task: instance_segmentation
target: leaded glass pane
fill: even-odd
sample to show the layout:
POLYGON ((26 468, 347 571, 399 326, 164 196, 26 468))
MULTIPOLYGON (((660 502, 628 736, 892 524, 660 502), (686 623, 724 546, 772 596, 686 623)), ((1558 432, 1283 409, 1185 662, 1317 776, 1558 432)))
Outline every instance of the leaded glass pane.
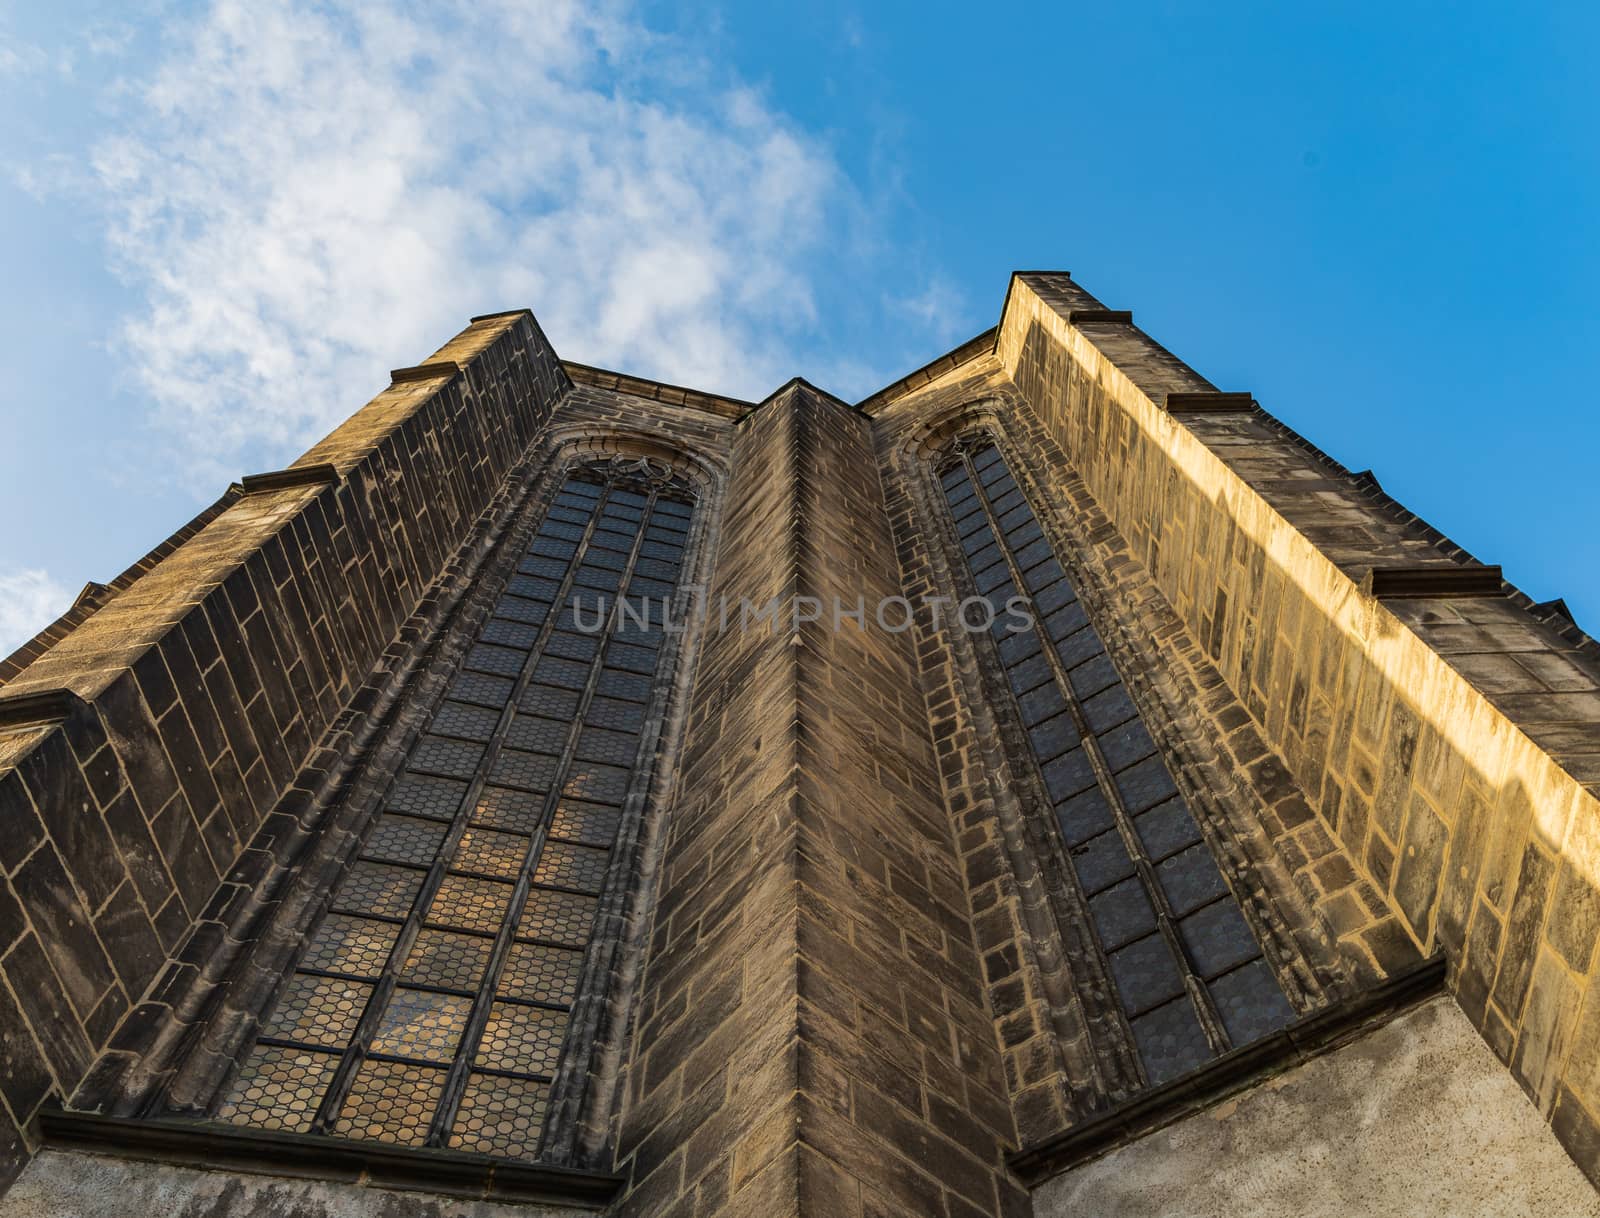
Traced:
POLYGON ((398 924, 332 913, 325 917, 313 936, 301 960, 301 968, 322 970, 357 977, 375 977, 388 959, 399 932, 398 924))
POLYGON ((218 1113, 220 1119, 233 1123, 289 1132, 302 1132, 307 1129, 339 1062, 339 1054, 262 1045, 257 1047, 239 1071, 218 1113))
POLYGON ((516 1159, 533 1157, 544 1118, 548 1092, 547 1084, 518 1078, 474 1073, 469 1076, 449 1144, 460 1150, 516 1159))
POLYGON ((342 1108, 335 1132, 346 1137, 409 1145, 422 1145, 444 1081, 444 1069, 368 1059, 362 1064, 342 1108))

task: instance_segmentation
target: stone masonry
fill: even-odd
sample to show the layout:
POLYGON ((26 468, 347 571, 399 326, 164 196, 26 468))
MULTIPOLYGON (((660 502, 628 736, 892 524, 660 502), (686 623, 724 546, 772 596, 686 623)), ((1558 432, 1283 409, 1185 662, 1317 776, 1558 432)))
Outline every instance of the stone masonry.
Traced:
MULTIPOLYGON (((526 310, 478 318, 287 469, 248 478, 0 665, 0 1215, 98 1213, 92 1193, 106 1182, 178 1213, 577 1213, 945 1218, 1079 1211, 1230 1214, 1232 1196, 1276 1196, 1287 1159, 1295 1180, 1378 1213, 1382 1193, 1340 1179, 1308 1146, 1344 1146, 1346 1170, 1368 1171, 1387 1138, 1364 1123, 1363 1090, 1472 1104, 1470 1129, 1406 1104, 1394 1116, 1430 1172, 1455 1154, 1493 1165, 1506 1212, 1537 1212, 1541 1196, 1577 1212, 1595 1199, 1569 1163, 1600 1183, 1600 649, 1554 603, 1537 605, 1385 495, 1370 474, 1351 474, 1238 392, 1223 392, 1059 271, 1013 275, 999 326, 853 406, 797 378, 760 403, 560 361, 526 310), (589 545, 599 526, 558 492, 574 476, 682 495, 682 530, 640 532, 627 559, 583 548, 603 586, 606 567, 654 574, 641 547, 674 540, 685 586, 702 607, 666 628, 645 626, 653 678, 571 677, 572 700, 632 724, 587 731, 585 788, 545 791, 534 779, 490 775, 503 797, 546 809, 524 840, 564 859, 608 858, 603 879, 539 870, 584 932, 501 931, 496 958, 573 961, 569 996, 547 989, 498 1006, 474 1049, 450 1025, 451 982, 411 987, 434 1004, 405 1026, 402 1050, 357 1038, 354 1064, 414 1079, 448 1067, 486 1089, 520 1053, 553 1064, 516 1076, 537 1100, 487 1118, 517 1157, 467 1150, 449 1130, 359 1133, 336 1089, 308 1104, 321 1059, 271 1040, 305 987, 366 993, 349 960, 315 961, 379 832, 432 833, 416 792, 479 792, 486 773, 430 768, 417 743, 427 731, 439 754, 515 730, 519 764, 576 765, 572 743, 538 751, 535 732, 564 726, 535 689, 502 712, 469 691, 523 690, 588 653, 541 555, 589 545), (1168 1009, 1212 1011, 1217 941, 1200 940, 1208 909, 1271 977, 1286 1018, 1244 1039, 1207 1024, 1211 1058, 1176 1078, 1157 1076, 1134 994, 1167 983, 1165 955, 1134 972, 1030 716, 1050 679, 1087 696, 1111 684, 1125 709, 1085 748, 1116 804, 1120 839, 1175 896, 1161 898, 1160 932, 1186 970, 1168 1009), (1028 509, 1030 550, 1060 563, 1080 641, 1034 675, 1004 666, 1005 649, 930 606, 984 601, 967 561, 978 550, 938 478, 952 454, 981 441, 1001 454, 1028 509), (285 1062, 280 1111, 229 1121, 258 1035, 285 1062), (1153 754, 1172 798, 1153 814, 1129 790, 1113 747, 1153 754), (1170 1186, 1178 1164, 1212 1160, 1204 1196, 1170 1186)), ((452 884, 488 902, 497 889, 490 862, 447 862, 452 884)), ((490 932, 432 927, 430 941, 488 953, 490 932)), ((1447 1210, 1466 1196, 1430 1187, 1396 1193, 1447 1210)), ((304 1027, 355 1026, 360 1010, 303 1016, 304 1027)))

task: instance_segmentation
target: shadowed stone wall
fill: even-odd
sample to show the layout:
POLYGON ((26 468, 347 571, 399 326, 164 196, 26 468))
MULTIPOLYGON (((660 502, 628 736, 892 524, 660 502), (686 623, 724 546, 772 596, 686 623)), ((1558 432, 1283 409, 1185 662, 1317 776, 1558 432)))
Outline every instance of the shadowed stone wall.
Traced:
POLYGON ((248 482, 197 530, 62 636, 25 649, 0 695, 0 957, 0 1097, 0 1159, 12 1174, 27 1155, 19 1132, 49 1094, 68 1095, 125 1018, 156 1022, 165 1016, 163 996, 145 997, 168 955, 188 939, 222 934, 222 921, 201 921, 202 911, 249 902, 271 859, 243 851, 320 748, 326 755, 350 724, 346 707, 448 560, 456 553, 569 382, 529 313, 476 322, 432 357, 432 376, 398 381, 302 458, 288 478, 248 482))
POLYGON ((165 1163, 148 1162, 46 1149, 30 1163, 13 1187, 0 1200, 0 1218, 127 1218, 131 1215, 169 1215, 173 1218, 585 1218, 592 1210, 435 1197, 337 1180, 298 1179, 264 1173, 211 1171, 165 1163))

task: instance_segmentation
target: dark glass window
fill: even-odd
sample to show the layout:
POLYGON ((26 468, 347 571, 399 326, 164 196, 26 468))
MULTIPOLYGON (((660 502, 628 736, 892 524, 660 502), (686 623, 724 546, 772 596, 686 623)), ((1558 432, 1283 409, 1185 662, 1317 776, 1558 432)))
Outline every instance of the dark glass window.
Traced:
POLYGON ((665 637, 662 596, 672 594, 682 569, 693 507, 687 495, 617 473, 580 469, 567 480, 385 799, 384 806, 220 1107, 222 1120, 253 1126, 523 1157, 534 1156, 600 896, 612 878, 612 855, 625 797, 650 764, 639 753, 665 637), (637 606, 643 589, 651 596, 649 622, 618 618, 618 593, 637 606))
POLYGON ((998 611, 992 631, 998 658, 1088 913, 1093 938, 1103 953, 1120 1011, 1149 1084, 1156 1085, 1282 1027, 1296 1017, 1120 677, 996 444, 984 437, 965 444, 939 477, 973 583, 998 611), (1033 625, 1021 631, 1004 606, 1020 597, 1031 612, 1033 625))

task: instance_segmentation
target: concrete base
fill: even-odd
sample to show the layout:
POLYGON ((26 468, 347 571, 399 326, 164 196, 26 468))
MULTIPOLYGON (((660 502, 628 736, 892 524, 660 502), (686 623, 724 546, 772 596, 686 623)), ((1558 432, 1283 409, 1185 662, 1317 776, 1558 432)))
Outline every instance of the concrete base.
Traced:
POLYGON ((213 1172, 171 1165, 46 1149, 34 1159, 0 1201, 0 1218, 129 1218, 148 1215, 166 1218, 593 1218, 592 1211, 487 1202, 355 1186, 351 1184, 233 1172, 213 1172))
POLYGON ((1036 1218, 1279 1218, 1291 1214, 1299 1218, 1574 1218, 1600 1214, 1600 1196, 1557 1142, 1552 1132, 1450 997, 1441 997, 1361 1039, 1216 1107, 1172 1125, 1042 1185, 1034 1193, 1036 1218))

